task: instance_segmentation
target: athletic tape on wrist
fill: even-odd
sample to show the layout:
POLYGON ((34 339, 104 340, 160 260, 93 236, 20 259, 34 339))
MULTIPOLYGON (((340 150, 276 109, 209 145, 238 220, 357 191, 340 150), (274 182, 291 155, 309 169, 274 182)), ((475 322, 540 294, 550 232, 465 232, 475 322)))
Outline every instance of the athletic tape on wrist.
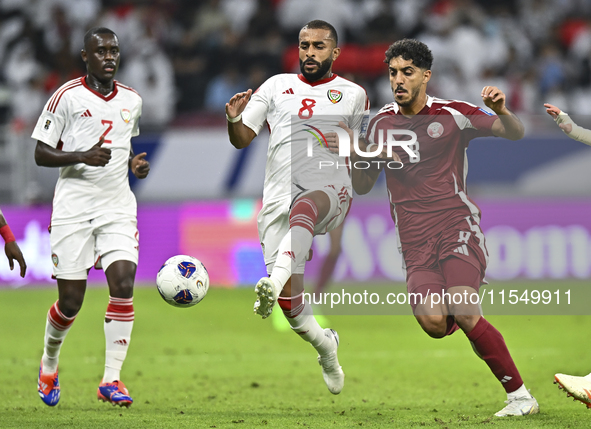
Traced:
POLYGON ((0 228, 0 234, 3 238, 6 244, 7 243, 8 243, 16 241, 16 240, 9 226, 10 225, 6 225, 0 228))
POLYGON ((226 115, 226 119, 227 117, 228 122, 233 123, 235 123, 241 120, 242 116, 242 114, 240 114, 237 116, 233 118, 229 117, 227 113, 226 115))

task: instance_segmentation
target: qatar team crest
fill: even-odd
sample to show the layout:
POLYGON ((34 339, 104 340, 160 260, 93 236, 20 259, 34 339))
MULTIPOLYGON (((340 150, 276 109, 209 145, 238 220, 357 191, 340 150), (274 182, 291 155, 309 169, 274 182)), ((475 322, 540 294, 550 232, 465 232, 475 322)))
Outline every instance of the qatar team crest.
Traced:
POLYGON ((334 104, 340 102, 343 96, 342 92, 341 92, 337 90, 328 90, 327 95, 329 100, 334 104))
POLYGON ((59 261, 58 256, 54 253, 51 255, 52 261, 55 267, 57 267, 59 263, 59 261))
POLYGON ((442 124, 438 122, 433 122, 428 126, 427 131, 428 135, 433 138, 437 138, 443 135, 444 131, 444 128, 442 124))
POLYGON ((121 109, 121 116, 125 123, 129 123, 131 119, 131 113, 129 109, 121 109))

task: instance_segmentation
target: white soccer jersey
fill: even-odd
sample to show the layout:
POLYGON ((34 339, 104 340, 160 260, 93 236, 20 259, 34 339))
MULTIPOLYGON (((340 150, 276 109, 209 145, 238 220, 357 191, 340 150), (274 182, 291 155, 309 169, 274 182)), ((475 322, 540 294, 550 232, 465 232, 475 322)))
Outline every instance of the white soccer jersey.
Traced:
POLYGON ((258 134, 267 121, 270 133, 263 197, 263 202, 268 203, 292 196, 292 184, 301 189, 320 189, 327 185, 343 185, 352 196, 349 161, 327 150, 324 140, 324 134, 338 128, 338 124, 341 120, 350 128, 364 134, 369 116, 369 102, 365 90, 360 86, 334 74, 329 78, 311 83, 302 75, 290 74, 280 74, 270 78, 255 92, 242 115, 243 123, 258 134))
POLYGON ((142 105, 141 97, 134 90, 115 81, 113 91, 106 97, 87 86, 85 77, 69 81, 58 89, 46 104, 31 137, 55 148, 70 152, 88 150, 104 136, 103 147, 111 149, 111 159, 105 167, 88 166, 82 163, 60 168, 60 174, 56 186, 53 202, 52 224, 55 225, 79 222, 92 219, 103 213, 114 213, 137 216, 137 203, 128 183, 128 162, 131 146, 131 137, 139 135, 139 121, 142 105))

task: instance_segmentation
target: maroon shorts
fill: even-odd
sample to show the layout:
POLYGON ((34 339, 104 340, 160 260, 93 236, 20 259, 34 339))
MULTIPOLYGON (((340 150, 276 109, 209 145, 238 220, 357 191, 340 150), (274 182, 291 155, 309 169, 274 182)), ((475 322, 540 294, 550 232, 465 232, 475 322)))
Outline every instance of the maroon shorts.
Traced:
MULTIPOLYGON (((459 222, 441 228, 441 232, 420 245, 416 246, 403 246, 403 253, 407 274, 407 288, 409 293, 418 293, 424 297, 433 293, 440 294, 453 286, 469 286, 478 291, 480 286, 483 282, 488 258, 482 231, 473 218, 468 217, 459 222)), ((414 311, 417 303, 410 301, 414 311)))

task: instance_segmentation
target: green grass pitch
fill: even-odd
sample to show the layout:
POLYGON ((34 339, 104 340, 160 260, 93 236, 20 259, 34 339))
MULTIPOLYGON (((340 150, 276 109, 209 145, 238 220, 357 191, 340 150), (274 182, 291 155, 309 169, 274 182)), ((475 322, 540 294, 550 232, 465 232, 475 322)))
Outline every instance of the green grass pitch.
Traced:
POLYGON ((476 357, 463 333, 435 341, 422 332, 412 316, 327 316, 330 324, 341 336, 339 358, 346 373, 346 386, 340 395, 332 396, 324 385, 314 349, 292 333, 275 329, 272 322, 251 314, 254 295, 251 289, 211 289, 204 301, 192 309, 176 309, 164 303, 153 286, 136 288, 134 333, 122 376, 135 402, 129 409, 110 406, 96 400, 96 389, 102 376, 104 353, 103 318, 109 296, 105 287, 92 287, 87 292, 86 301, 63 346, 60 363, 61 402, 54 408, 46 407, 37 396, 36 385, 46 314, 58 295, 54 288, 0 291, 0 428, 261 428, 407 428, 416 427, 449 428, 485 427, 506 428, 578 428, 591 426, 591 410, 571 401, 552 382, 555 371, 583 375, 591 371, 591 316, 492 316, 488 318, 503 334, 526 384, 539 401, 542 414, 521 418, 496 419, 493 414, 504 406, 505 393, 484 362, 476 357))

